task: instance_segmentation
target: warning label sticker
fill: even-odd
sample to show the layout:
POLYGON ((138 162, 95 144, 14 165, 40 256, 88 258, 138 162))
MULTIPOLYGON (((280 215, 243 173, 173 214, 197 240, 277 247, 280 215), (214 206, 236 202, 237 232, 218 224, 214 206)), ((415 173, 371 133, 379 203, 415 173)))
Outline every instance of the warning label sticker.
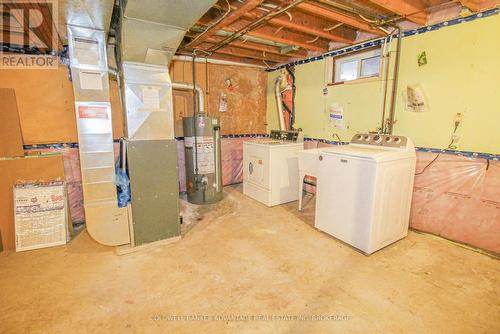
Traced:
POLYGON ((196 160, 198 165, 198 174, 209 174, 215 172, 214 143, 213 137, 205 136, 206 137, 200 136, 196 137, 184 137, 186 147, 194 147, 196 143, 196 150, 193 150, 193 165, 194 171, 196 174, 196 160))

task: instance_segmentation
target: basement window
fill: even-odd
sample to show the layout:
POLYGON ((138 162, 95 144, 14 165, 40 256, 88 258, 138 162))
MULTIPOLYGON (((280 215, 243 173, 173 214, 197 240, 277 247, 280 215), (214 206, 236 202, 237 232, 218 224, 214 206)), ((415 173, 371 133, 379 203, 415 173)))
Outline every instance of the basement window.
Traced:
POLYGON ((380 57, 381 51, 379 48, 361 52, 346 56, 331 58, 328 77, 330 77, 329 84, 336 84, 365 78, 378 77, 380 72, 380 57))

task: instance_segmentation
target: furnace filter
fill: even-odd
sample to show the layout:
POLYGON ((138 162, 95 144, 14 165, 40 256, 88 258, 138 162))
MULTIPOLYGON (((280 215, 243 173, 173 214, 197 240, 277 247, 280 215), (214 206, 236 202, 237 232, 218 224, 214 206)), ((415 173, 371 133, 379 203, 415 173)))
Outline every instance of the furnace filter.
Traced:
POLYGON ((218 118, 207 117, 202 115, 183 118, 183 127, 185 152, 186 183, 188 202, 195 204, 206 204, 218 202, 222 197, 221 153, 220 128, 220 122, 218 118))

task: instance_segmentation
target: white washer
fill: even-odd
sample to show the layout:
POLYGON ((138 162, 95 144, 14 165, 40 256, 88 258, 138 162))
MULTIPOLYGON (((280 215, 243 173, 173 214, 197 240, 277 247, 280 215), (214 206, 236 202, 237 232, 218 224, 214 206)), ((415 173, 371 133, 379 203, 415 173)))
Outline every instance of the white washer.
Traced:
POLYGON ((415 169, 416 157, 414 145, 410 139, 404 136, 363 134, 354 136, 350 144, 322 149, 318 157, 319 161, 317 188, 315 227, 351 245, 365 253, 370 254, 402 238, 407 235, 415 169))
POLYGON ((270 207, 276 205, 298 200, 298 185, 297 180, 299 175, 298 168, 298 152, 303 150, 303 142, 297 142, 296 140, 260 139, 243 142, 243 190, 244 194, 270 207))

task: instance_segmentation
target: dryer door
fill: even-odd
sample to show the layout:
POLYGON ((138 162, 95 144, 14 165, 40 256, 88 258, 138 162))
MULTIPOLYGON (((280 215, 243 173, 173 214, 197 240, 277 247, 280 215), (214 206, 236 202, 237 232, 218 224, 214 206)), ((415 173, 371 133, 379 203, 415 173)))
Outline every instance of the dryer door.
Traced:
POLYGON ((249 158, 249 162, 247 166, 248 180, 260 186, 265 187, 264 180, 264 162, 262 157, 251 155, 249 158))

